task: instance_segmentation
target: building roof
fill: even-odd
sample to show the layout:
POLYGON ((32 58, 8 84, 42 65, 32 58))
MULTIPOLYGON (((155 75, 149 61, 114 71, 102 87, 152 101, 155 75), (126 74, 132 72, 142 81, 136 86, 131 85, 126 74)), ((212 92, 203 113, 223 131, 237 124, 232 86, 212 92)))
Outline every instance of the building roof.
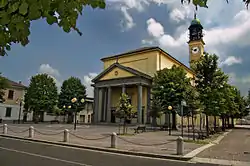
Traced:
POLYGON ((124 53, 118 54, 111 56, 105 57, 100 60, 104 61, 110 59, 115 59, 120 57, 127 56, 132 54, 145 52, 150 51, 159 51, 163 53, 168 55, 169 58, 175 61, 181 66, 182 66, 187 70, 194 74, 194 71, 190 68, 178 60, 162 49, 160 47, 156 46, 151 46, 153 47, 143 47, 138 49, 132 50, 129 51, 124 53))
POLYGON ((6 79, 7 81, 10 86, 14 87, 23 88, 23 89, 28 88, 20 82, 18 83, 7 78, 6 79))
POLYGON ((152 79, 152 77, 144 73, 129 67, 124 66, 118 63, 114 63, 98 75, 93 79, 92 78, 92 82, 96 82, 98 80, 107 73, 110 72, 113 68, 117 67, 124 70, 129 72, 137 76, 142 77, 149 79, 152 79))
POLYGON ((132 50, 122 53, 106 57, 101 58, 102 61, 109 59, 113 59, 123 56, 131 54, 138 53, 151 50, 158 48, 156 47, 143 47, 141 48, 140 48, 132 50))
POLYGON ((191 21, 191 25, 201 25, 200 20, 196 18, 191 21))

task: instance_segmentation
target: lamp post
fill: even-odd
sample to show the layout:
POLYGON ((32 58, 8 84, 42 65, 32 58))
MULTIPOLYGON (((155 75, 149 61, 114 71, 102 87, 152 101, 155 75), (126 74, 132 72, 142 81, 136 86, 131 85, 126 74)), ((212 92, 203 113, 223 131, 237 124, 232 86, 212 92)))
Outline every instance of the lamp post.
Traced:
MULTIPOLYGON (((78 102, 77 98, 74 98, 71 100, 72 104, 76 103, 76 105, 74 117, 74 130, 76 130, 77 118, 77 111, 78 105, 77 100, 78 102)), ((85 102, 85 99, 81 99, 80 102, 83 103, 85 102)))
POLYGON ((66 119, 66 117, 65 119, 66 115, 66 106, 64 104, 63 108, 64 114, 64 124, 66 119))
POLYGON ((18 98, 16 102, 18 104, 19 102, 19 113, 18 120, 18 124, 20 124, 21 114, 22 106, 23 102, 23 98, 18 98))
POLYGON ((182 100, 184 101, 181 101, 181 132, 182 138, 184 134, 183 133, 183 106, 186 106, 186 101, 182 100))
POLYGON ((169 119, 168 120, 169 122, 168 126, 169 130, 169 135, 171 135, 171 121, 170 123, 171 119, 170 115, 171 117, 172 106, 168 106, 169 114, 169 119))

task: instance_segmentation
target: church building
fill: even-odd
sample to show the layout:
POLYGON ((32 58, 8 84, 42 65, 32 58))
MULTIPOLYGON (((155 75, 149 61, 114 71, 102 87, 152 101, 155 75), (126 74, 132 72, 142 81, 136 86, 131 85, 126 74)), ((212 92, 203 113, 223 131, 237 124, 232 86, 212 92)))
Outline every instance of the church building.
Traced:
MULTIPOLYGON (((92 80, 94 89, 94 118, 93 116, 94 123, 98 123, 102 122, 107 123, 119 123, 121 119, 118 119, 113 115, 117 107, 121 93, 126 93, 130 98, 131 103, 138 115, 130 122, 136 124, 142 124, 151 123, 152 119, 149 115, 151 104, 151 90, 153 77, 156 72, 165 68, 170 68, 174 65, 183 67, 186 72, 186 77, 194 77, 195 74, 192 69, 182 63, 159 47, 144 47, 138 49, 115 55, 102 58, 101 60, 104 66, 104 70, 92 80)), ((189 30, 189 57, 190 63, 199 59, 203 54, 204 50, 203 31, 202 33, 203 28, 199 20, 195 18, 191 23, 189 30)), ((165 120, 164 116, 161 120, 163 124, 165 120)))

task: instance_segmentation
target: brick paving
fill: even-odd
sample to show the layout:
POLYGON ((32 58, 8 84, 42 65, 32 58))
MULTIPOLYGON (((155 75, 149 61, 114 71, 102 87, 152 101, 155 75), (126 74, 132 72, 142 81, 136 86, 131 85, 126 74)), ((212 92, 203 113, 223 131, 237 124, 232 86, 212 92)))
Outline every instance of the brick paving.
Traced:
POLYGON ((220 144, 213 146, 200 153, 197 157, 208 158, 222 159, 226 160, 230 160, 243 161, 250 162, 250 129, 235 129, 225 137, 220 143, 220 144))
MULTIPOLYGON (((110 146, 110 135, 113 131, 118 133, 118 127, 112 126, 83 126, 85 125, 78 126, 78 129, 76 131, 72 130, 72 125, 48 125, 50 124, 45 125, 39 124, 41 125, 33 125, 37 132, 35 132, 35 138, 40 139, 52 141, 63 141, 63 132, 64 128, 71 129, 70 139, 69 143, 77 144, 107 148, 111 147, 110 146), (84 138, 78 138, 73 135, 79 136, 84 138), (88 140, 90 139, 98 139, 96 140, 88 140)), ((146 152, 160 154, 176 154, 176 140, 180 132, 173 132, 174 136, 169 136, 167 131, 156 131, 154 132, 146 132, 130 136, 119 136, 118 141, 118 149, 132 151, 142 152, 146 152), (154 146, 153 144, 158 144, 160 143, 166 143, 166 144, 154 146)), ((16 133, 19 131, 23 131, 29 127, 29 125, 9 125, 9 128, 16 132, 14 133, 9 130, 7 134, 23 137, 28 137, 28 131, 21 133, 16 133)), ((184 155, 199 147, 203 145, 193 143, 185 142, 184 145, 185 146, 184 155)), ((128 129, 128 133, 132 134, 134 132, 132 129, 128 129)))

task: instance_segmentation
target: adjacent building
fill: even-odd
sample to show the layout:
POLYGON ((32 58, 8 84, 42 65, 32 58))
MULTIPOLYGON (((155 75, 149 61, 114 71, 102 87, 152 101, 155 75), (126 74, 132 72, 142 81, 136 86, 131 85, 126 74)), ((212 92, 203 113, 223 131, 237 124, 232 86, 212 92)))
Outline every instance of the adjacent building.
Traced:
POLYGON ((85 100, 85 105, 84 109, 79 112, 77 118, 78 123, 80 123, 87 124, 92 123, 93 119, 93 113, 94 101, 93 101, 94 99, 90 97, 87 97, 85 100))
POLYGON ((2 119, 4 121, 8 121, 19 120, 17 119, 23 120, 23 118, 29 118, 28 115, 24 115, 27 117, 24 117, 23 110, 23 102, 26 86, 25 86, 20 82, 15 82, 8 79, 7 79, 9 86, 5 91, 4 89, 5 94, 4 97, 4 101, 0 101, 0 119, 2 119))
MULTIPOLYGON (((149 115, 151 104, 151 94, 152 80, 157 71, 167 68, 171 68, 173 65, 180 66, 186 71, 188 77, 194 77, 195 74, 190 67, 185 65, 163 50, 159 47, 145 47, 115 55, 102 58, 104 69, 99 75, 92 80, 94 89, 94 122, 97 123, 101 122, 114 123, 121 121, 115 117, 114 113, 117 107, 117 104, 121 93, 126 93, 130 98, 131 104, 137 113, 137 117, 133 119, 131 123, 138 123, 140 124, 151 123, 151 119, 149 115)), ((199 59, 203 55, 204 49, 204 45, 202 27, 199 20, 195 18, 191 23, 189 30, 189 40, 188 42, 189 46, 190 64, 194 61, 199 59)), ((168 118, 164 117, 160 118, 161 123, 165 123, 168 118)))

